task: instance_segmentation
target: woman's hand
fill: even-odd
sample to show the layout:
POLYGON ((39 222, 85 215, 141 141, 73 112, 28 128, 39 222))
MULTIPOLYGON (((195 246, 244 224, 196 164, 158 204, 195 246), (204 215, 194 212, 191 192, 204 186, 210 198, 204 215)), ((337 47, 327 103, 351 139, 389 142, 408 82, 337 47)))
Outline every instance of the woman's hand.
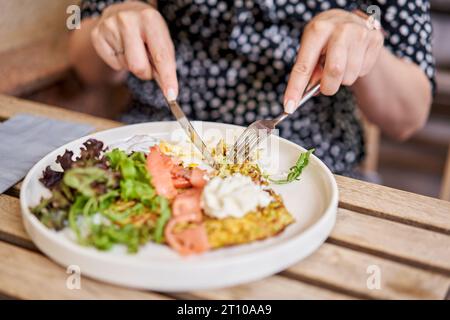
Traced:
POLYGON ((106 8, 97 24, 91 33, 91 40, 97 54, 113 69, 117 71, 130 71, 142 80, 156 79, 165 96, 170 100, 175 99, 178 93, 178 84, 176 74, 176 65, 174 48, 167 25, 157 9, 146 3, 135 1, 131 1, 112 5, 106 8))
POLYGON ((338 9, 333 9, 322 13, 313 18, 306 27, 302 36, 300 48, 288 82, 284 100, 285 111, 290 113, 294 112, 309 82, 314 82, 315 78, 320 78, 321 88, 321 93, 325 95, 334 95, 341 85, 352 86, 358 78, 366 75, 371 71, 377 60, 383 46, 384 36, 380 30, 370 29, 367 24, 367 20, 354 13, 338 9), (323 71, 318 65, 322 55, 324 59, 323 71))

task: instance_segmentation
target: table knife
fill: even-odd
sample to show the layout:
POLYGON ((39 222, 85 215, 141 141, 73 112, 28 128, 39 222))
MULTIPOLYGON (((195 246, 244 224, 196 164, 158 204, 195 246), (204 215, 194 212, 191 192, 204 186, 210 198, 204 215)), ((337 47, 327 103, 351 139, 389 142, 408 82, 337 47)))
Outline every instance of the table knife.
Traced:
POLYGON ((216 168, 216 163, 214 159, 201 138, 188 119, 176 100, 172 100, 167 102, 171 111, 180 125, 184 130, 192 142, 201 153, 203 157, 211 167, 216 168))

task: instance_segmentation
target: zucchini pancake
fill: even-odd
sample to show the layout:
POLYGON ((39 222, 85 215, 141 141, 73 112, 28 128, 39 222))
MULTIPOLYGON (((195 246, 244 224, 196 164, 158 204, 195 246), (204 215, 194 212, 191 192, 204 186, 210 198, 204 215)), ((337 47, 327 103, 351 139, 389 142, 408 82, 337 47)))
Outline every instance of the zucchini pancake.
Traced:
POLYGON ((57 170, 47 167, 40 180, 51 192, 51 197, 41 199, 40 203, 31 209, 34 215, 47 227, 59 232, 65 232, 81 245, 94 247, 100 250, 108 250, 117 245, 125 246, 130 253, 137 252, 141 246, 151 242, 167 245, 182 255, 200 254, 209 250, 248 243, 269 238, 277 235, 295 221, 286 208, 281 197, 270 188, 270 182, 283 183, 297 179, 303 168, 307 165, 310 152, 302 154, 296 166, 292 168, 287 180, 273 181, 265 174, 254 159, 238 164, 225 162, 227 146, 222 142, 210 148, 218 166, 214 168, 206 165, 194 147, 156 140, 148 136, 136 136, 122 143, 105 148, 102 142, 94 139, 86 140, 77 156, 69 149, 55 160, 62 170, 57 170))

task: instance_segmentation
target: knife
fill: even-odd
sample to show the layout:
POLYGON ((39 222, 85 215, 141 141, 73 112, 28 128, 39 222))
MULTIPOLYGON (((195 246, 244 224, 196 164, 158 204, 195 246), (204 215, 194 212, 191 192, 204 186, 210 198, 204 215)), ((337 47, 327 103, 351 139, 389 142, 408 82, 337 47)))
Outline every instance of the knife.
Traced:
POLYGON ((167 101, 170 109, 172 113, 175 117, 180 125, 184 130, 192 142, 201 153, 203 157, 211 167, 216 168, 216 163, 210 152, 208 150, 205 144, 188 119, 176 100, 170 100, 172 101, 167 101))

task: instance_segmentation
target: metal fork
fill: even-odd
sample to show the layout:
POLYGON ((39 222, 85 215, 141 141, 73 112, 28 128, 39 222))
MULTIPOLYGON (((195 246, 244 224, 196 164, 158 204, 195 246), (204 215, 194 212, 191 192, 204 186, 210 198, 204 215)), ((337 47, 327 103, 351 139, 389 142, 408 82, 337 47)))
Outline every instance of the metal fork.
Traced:
MULTIPOLYGON (((227 156, 227 161, 236 163, 239 161, 243 162, 249 158, 255 148, 270 135, 277 125, 287 117, 290 114, 283 111, 280 115, 273 119, 267 120, 258 120, 252 123, 238 138, 230 152, 227 156)), ((297 107, 299 107, 304 104, 320 90, 320 84, 318 84, 304 94, 297 107)))

